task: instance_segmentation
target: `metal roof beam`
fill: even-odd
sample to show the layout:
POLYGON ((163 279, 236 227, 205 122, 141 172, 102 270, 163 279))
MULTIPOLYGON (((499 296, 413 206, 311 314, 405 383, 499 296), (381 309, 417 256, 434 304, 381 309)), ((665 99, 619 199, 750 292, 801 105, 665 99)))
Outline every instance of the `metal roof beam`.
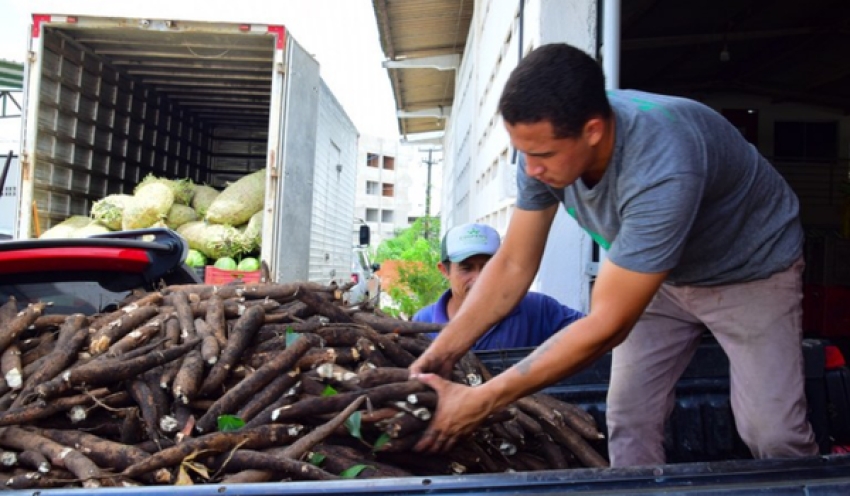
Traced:
POLYGON ((399 110, 396 115, 400 118, 416 118, 425 117, 448 118, 451 112, 451 106, 440 106, 432 108, 424 109, 414 111, 409 111, 399 110))
POLYGON ((0 91, 0 118, 21 117, 21 106, 10 92, 6 91, 0 91), (10 106, 8 104, 9 101, 11 101, 12 105, 17 108, 18 112, 14 113, 10 110, 10 106))
POLYGON ((460 63, 460 55, 454 54, 452 55, 443 55, 427 57, 413 58, 409 58, 401 60, 389 60, 382 62, 382 67, 389 69, 422 68, 433 68, 441 71, 450 70, 458 70, 460 63))

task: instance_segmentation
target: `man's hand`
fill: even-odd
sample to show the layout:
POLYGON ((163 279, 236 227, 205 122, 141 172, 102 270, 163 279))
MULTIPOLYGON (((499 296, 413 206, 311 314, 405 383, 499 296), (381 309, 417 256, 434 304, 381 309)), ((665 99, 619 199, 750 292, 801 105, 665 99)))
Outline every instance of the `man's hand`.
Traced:
POLYGON ((424 374, 432 373, 448 379, 457 360, 450 357, 445 354, 435 350, 433 343, 409 367, 410 377, 412 379, 419 375, 424 374))
POLYGON ((482 386, 475 388, 448 381, 434 374, 422 374, 411 377, 421 381, 436 391, 438 395, 437 410, 429 425, 414 448, 415 451, 434 453, 449 451, 460 440, 474 431, 483 420, 491 413, 494 406, 494 400, 489 398, 489 391, 482 386))

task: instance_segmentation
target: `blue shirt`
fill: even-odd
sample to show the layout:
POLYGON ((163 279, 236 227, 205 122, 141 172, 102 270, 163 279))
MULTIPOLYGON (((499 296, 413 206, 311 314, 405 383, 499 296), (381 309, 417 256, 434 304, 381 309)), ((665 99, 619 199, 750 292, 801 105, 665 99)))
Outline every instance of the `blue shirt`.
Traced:
MULTIPOLYGON (((490 329, 473 345, 472 350, 491 350, 530 347, 536 347, 558 331, 584 316, 584 314, 561 304, 553 298, 540 293, 529 292, 512 311, 499 323, 490 329)), ((419 310, 413 317, 413 322, 445 323, 449 321, 446 309, 452 290, 447 290, 436 302, 419 310)), ((431 333, 430 337, 435 338, 438 333, 431 333)))

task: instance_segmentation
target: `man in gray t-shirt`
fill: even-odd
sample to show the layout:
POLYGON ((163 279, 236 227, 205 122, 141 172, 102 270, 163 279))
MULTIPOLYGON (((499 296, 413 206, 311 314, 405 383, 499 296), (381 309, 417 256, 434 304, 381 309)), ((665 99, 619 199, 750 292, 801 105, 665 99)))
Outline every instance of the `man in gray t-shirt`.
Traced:
POLYGON ((561 202, 566 209, 608 252, 608 257, 620 267, 639 272, 669 271, 666 281, 673 284, 708 286, 762 279, 789 267, 802 253, 803 232, 798 220, 798 199, 781 176, 725 118, 702 104, 686 99, 627 90, 607 92, 616 128, 613 151, 606 171, 597 184, 590 187, 581 179, 564 188, 554 188, 526 175, 524 155, 517 170, 519 190, 517 207, 526 210, 541 210, 561 202))
POLYGON ((796 196, 779 174, 727 120, 706 106, 690 100, 634 91, 605 91, 602 70, 590 56, 569 45, 555 44, 540 47, 519 63, 506 84, 499 107, 513 145, 522 153, 518 174, 518 201, 501 249, 488 264, 461 309, 424 354, 411 367, 411 374, 434 388, 440 396, 440 408, 416 448, 425 451, 445 451, 498 408, 576 372, 614 348, 607 412, 611 465, 624 466, 664 463, 664 423, 673 406, 675 383, 688 364, 706 327, 711 331, 731 359, 731 403, 740 435, 757 458, 805 456, 818 453, 812 430, 806 419, 801 341, 802 236, 796 196), (441 379, 478 337, 514 307, 530 285, 539 265, 554 216, 560 205, 609 252, 594 285, 589 314, 553 336, 522 362, 480 387, 468 388, 441 379))

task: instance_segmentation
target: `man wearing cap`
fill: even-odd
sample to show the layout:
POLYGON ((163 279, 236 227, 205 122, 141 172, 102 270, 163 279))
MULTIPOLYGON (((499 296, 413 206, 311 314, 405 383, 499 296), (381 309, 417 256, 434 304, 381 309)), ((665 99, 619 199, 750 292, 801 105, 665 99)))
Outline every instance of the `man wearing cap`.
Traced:
MULTIPOLYGON (((441 261, 437 266, 450 283, 450 288, 434 303, 422 309, 414 315, 413 322, 447 323, 459 309, 486 264, 500 247, 500 237, 496 230, 489 226, 481 224, 465 224, 448 229, 441 243, 441 261)), ((508 315, 479 338, 473 346, 472 350, 486 350, 531 347, 541 344, 553 334, 582 317, 582 313, 561 304, 557 300, 541 293, 529 292, 508 315)))

